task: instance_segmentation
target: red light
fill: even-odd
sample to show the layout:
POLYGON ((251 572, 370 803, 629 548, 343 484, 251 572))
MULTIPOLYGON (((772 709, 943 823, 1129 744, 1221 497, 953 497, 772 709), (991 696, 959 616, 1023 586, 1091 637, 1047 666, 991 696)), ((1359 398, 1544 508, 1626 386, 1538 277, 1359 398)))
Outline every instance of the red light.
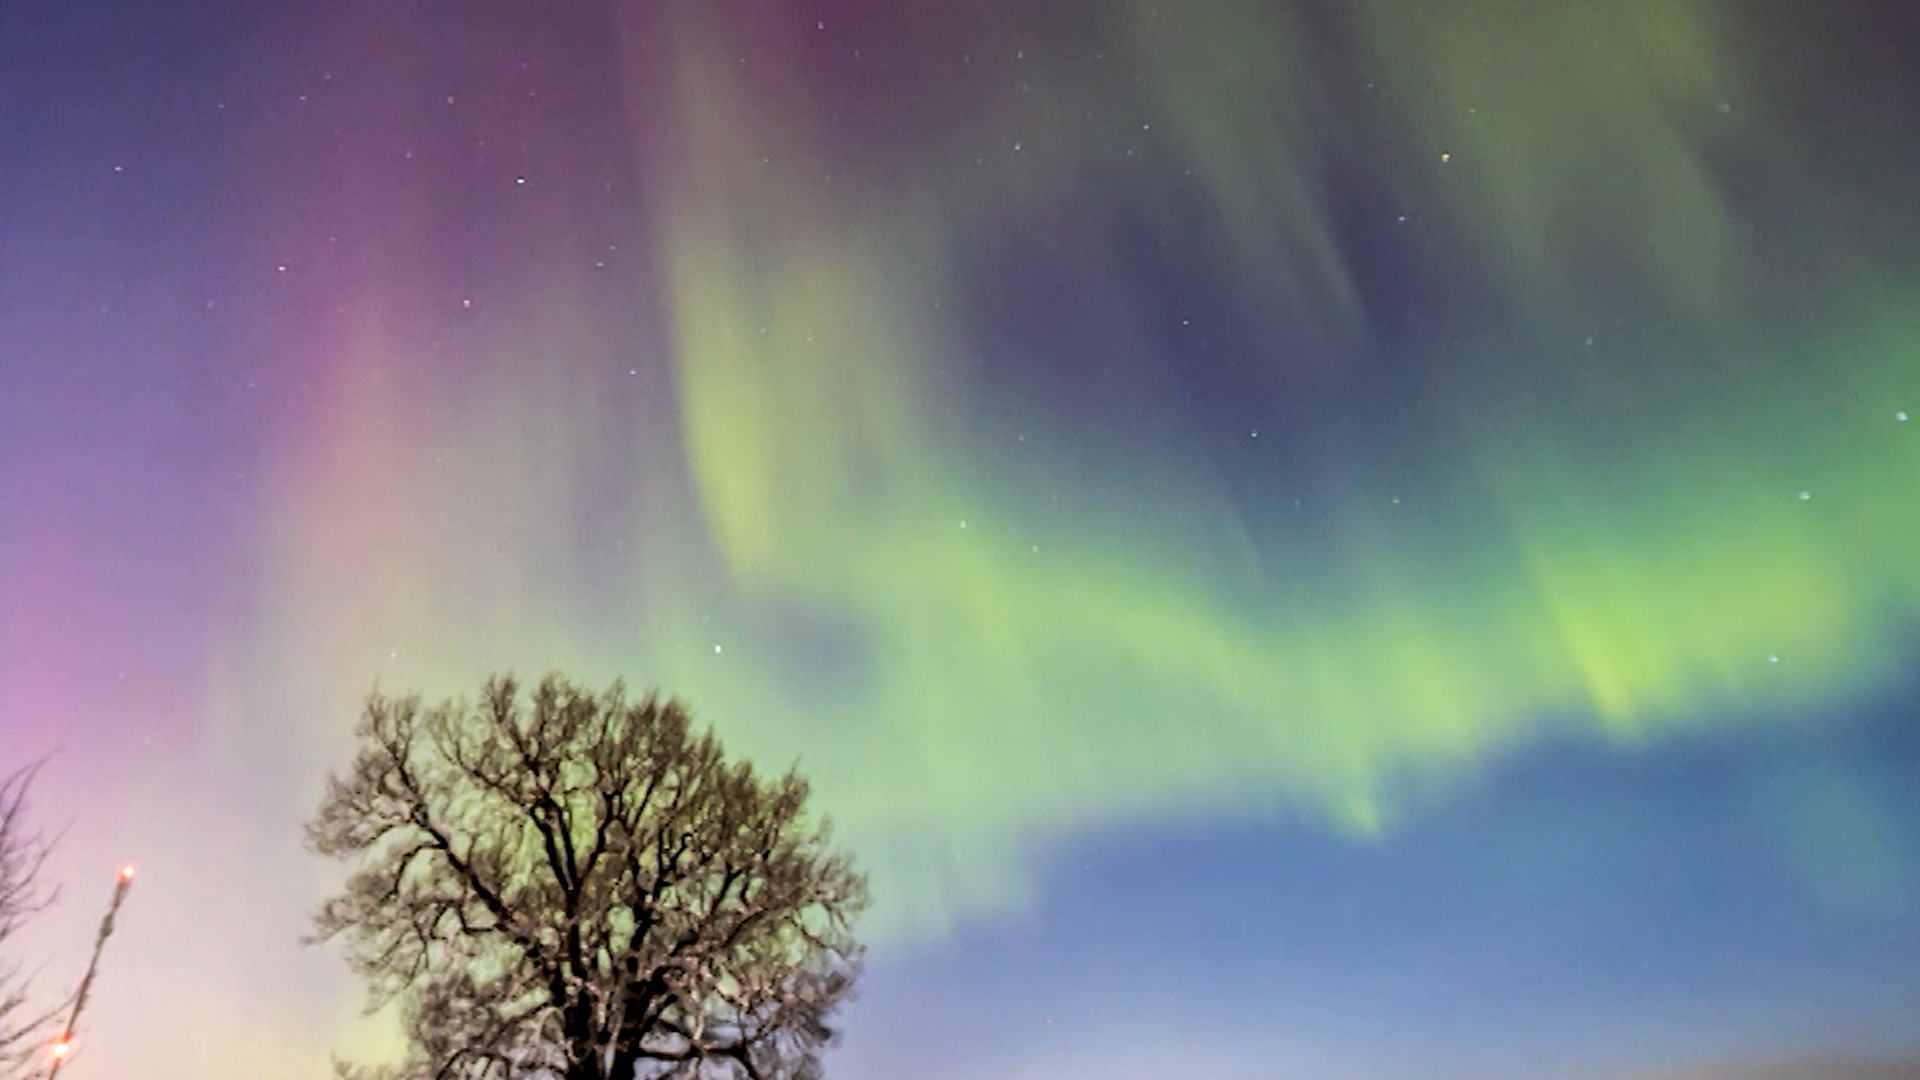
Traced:
POLYGON ((64 1060, 71 1052, 71 1043, 67 1038, 63 1037, 54 1042, 50 1049, 51 1056, 56 1060, 64 1060))
POLYGON ((135 868, 133 864, 129 863, 122 866, 118 873, 118 880, 122 882, 130 882, 135 877, 135 868))

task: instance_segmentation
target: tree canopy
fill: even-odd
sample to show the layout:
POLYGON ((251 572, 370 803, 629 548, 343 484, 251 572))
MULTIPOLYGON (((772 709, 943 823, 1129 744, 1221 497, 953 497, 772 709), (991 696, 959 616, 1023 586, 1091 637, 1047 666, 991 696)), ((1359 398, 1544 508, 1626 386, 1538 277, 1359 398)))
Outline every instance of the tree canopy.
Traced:
POLYGON ((42 834, 34 830, 27 819, 27 796, 38 767, 30 766, 0 777, 0 1077, 34 1072, 43 1049, 37 1035, 43 1031, 51 1013, 31 1011, 27 983, 16 963, 7 958, 7 949, 29 918, 43 908, 50 897, 41 887, 41 871, 48 853, 48 842, 42 834))
POLYGON ((528 692, 510 676, 488 680, 478 700, 425 706, 417 697, 369 697, 358 730, 360 747, 348 773, 333 776, 307 834, 316 852, 349 863, 350 876, 315 914, 316 939, 343 940, 349 963, 369 984, 371 1009, 399 1002, 410 1048, 402 1064, 363 1075, 497 1080, 556 1074, 570 1080, 743 1077, 752 1080, 800 1080, 819 1076, 818 1050, 832 1038, 828 1017, 851 990, 862 955, 852 925, 866 902, 865 881, 807 810, 808 785, 794 770, 773 778, 726 757, 711 730, 695 730, 683 705, 651 695, 630 702, 620 683, 598 693, 552 675, 528 692))

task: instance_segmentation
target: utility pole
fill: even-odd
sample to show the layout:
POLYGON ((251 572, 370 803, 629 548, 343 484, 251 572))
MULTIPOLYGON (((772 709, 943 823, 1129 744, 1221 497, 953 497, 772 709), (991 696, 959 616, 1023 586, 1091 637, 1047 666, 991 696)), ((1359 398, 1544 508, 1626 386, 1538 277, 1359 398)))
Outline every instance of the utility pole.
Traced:
POLYGON ((115 887, 109 907, 99 926, 90 961, 75 996, 74 1003, 62 1032, 52 1045, 50 1052, 52 1063, 47 1074, 47 1080, 55 1080, 63 1064, 70 1058, 77 1021, 86 1003, 104 945, 113 930, 115 917, 134 878, 134 866, 126 863, 118 872, 115 887))

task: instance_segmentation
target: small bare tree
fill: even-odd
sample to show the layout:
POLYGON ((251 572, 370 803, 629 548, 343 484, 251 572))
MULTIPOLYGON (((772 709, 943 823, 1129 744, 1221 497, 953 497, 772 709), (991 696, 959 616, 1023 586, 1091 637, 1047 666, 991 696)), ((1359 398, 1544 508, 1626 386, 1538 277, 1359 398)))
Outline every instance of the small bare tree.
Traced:
POLYGON ((819 1076, 817 1051, 834 1036, 827 1017, 850 992, 861 956, 851 925, 866 902, 865 879, 829 847, 826 826, 806 815, 807 785, 796 773, 764 779, 745 763, 729 763, 711 731, 695 732, 682 705, 651 696, 630 703, 619 684, 599 694, 551 675, 528 695, 509 677, 488 681, 477 705, 450 702, 424 708, 417 697, 370 697, 359 728, 361 748, 348 775, 332 777, 308 838, 318 853, 351 863, 352 875, 315 915, 316 940, 344 938, 350 965, 370 984, 370 1010, 399 1000, 411 1047, 394 1070, 342 1072, 419 1080, 722 1078, 801 1080, 819 1076))
POLYGON ((41 886, 41 873, 50 846, 45 836, 31 828, 26 817, 27 795, 39 768, 34 764, 0 778, 0 1078, 33 1072, 40 1063, 34 1060, 44 1052, 40 1037, 54 1013, 31 1011, 27 982, 17 964, 6 959, 6 948, 31 916, 43 909, 51 897, 41 886))

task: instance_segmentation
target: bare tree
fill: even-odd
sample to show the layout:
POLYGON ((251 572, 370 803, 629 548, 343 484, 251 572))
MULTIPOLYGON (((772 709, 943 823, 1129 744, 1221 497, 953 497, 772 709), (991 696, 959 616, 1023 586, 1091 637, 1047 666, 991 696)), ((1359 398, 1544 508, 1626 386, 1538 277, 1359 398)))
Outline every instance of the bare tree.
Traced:
POLYGON ((359 728, 361 747, 349 774, 333 776, 308 834, 318 853, 352 863, 352 875, 315 915, 316 940, 344 938, 349 962, 369 983, 371 1010, 399 1000, 410 1041, 408 1057, 396 1069, 342 1073, 421 1080, 722 1078, 802 1080, 819 1076, 817 1051, 834 1036, 827 1017, 850 992, 861 958, 851 925, 866 903, 865 881, 806 811, 808 785, 795 772, 764 779, 747 763, 729 763, 711 731, 695 732, 681 704, 651 696, 629 703, 620 684, 598 694, 551 675, 528 695, 509 677, 488 681, 477 704, 371 696, 359 728))
POLYGON ((29 826, 26 815, 27 797, 39 765, 32 765, 0 777, 0 1077, 30 1073, 40 1064, 34 1060, 42 1051, 40 1036, 54 1012, 33 1013, 25 978, 16 963, 6 960, 5 949, 31 916, 43 909, 52 896, 41 887, 41 872, 50 847, 46 837, 29 826))

